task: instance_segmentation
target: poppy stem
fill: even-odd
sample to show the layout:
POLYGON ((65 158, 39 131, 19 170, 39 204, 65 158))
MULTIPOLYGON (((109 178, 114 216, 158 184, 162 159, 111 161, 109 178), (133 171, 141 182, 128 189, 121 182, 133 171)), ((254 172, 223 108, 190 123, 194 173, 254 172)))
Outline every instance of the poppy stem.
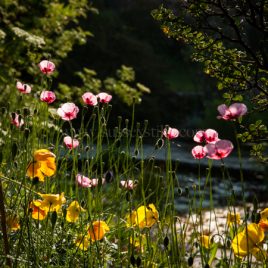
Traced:
POLYGON ((12 267, 11 259, 9 257, 9 246, 7 233, 6 218, 4 202, 4 198, 2 185, 2 181, 0 178, 0 209, 1 221, 1 225, 3 236, 4 246, 4 250, 6 257, 6 262, 9 267, 12 267))

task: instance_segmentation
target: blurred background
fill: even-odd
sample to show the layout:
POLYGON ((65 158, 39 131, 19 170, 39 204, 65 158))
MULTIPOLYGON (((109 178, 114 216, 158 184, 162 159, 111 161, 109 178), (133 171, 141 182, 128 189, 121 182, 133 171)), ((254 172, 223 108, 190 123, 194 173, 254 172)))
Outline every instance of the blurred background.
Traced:
MULTIPOLYGON (((220 96, 215 88, 215 83, 204 74, 201 66, 191 61, 191 53, 190 48, 182 43, 166 37, 158 24, 152 17, 150 12, 161 4, 162 0, 149 0, 127 1, 115 0, 111 1, 99 0, 92 3, 99 10, 99 14, 89 14, 88 18, 81 20, 81 27, 93 33, 94 37, 89 37, 87 43, 81 46, 75 46, 73 50, 60 66, 58 81, 70 85, 79 85, 80 81, 73 73, 79 71, 84 67, 95 70, 102 79, 108 76, 114 75, 116 70, 122 65, 133 67, 136 73, 136 80, 150 89, 152 93, 143 95, 141 104, 137 105, 135 114, 138 121, 149 120, 149 127, 161 129, 165 124, 185 130, 185 139, 190 138, 192 131, 201 128, 215 128, 221 131, 223 124, 216 119, 217 113, 216 107, 221 103, 220 96)), ((132 110, 115 96, 113 100, 113 114, 130 117, 132 110)))

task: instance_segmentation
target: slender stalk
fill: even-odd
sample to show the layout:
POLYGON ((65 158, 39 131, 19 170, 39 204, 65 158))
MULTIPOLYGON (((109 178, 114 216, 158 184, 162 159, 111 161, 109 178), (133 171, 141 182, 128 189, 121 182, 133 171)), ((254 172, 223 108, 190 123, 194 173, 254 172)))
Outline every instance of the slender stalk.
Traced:
POLYGON ((6 262, 8 266, 12 267, 12 263, 10 258, 9 257, 9 245, 7 233, 6 218, 4 202, 4 198, 2 185, 2 181, 0 178, 0 206, 1 224, 2 232, 3 234, 4 250, 6 258, 6 262))

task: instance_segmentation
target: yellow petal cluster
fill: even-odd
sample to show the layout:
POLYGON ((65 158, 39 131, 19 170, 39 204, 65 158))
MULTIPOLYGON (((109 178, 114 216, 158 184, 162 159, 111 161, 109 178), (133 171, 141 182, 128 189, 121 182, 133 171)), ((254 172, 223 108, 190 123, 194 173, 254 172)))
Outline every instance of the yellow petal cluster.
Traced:
POLYGON ((49 212, 55 211, 58 212, 61 208, 64 203, 66 203, 66 200, 64 196, 64 193, 58 194, 43 194, 39 193, 39 194, 43 199, 40 206, 41 209, 46 211, 49 212))
POLYGON ((97 241, 103 239, 105 234, 110 230, 108 226, 105 221, 94 221, 89 227, 88 232, 88 236, 91 241, 97 241))
POLYGON ((56 167, 55 160, 56 156, 53 153, 46 149, 40 149, 35 151, 33 156, 34 160, 35 161, 30 162, 28 165, 26 173, 28 177, 33 178, 38 177, 39 181, 40 181, 44 182, 44 178, 46 177, 50 177, 54 175, 56 171, 56 167))
POLYGON ((211 245, 210 236, 206 235, 201 235, 200 238, 200 242, 201 246, 207 248, 205 249, 209 249, 211 245))
POLYGON ((227 217, 227 222, 228 226, 233 225, 231 224, 235 224, 239 225, 241 220, 240 215, 239 213, 232 213, 228 212, 227 217))
POLYGON ((10 231, 16 231, 21 228, 20 227, 20 226, 18 217, 15 215, 8 215, 6 218, 6 222, 7 230, 10 231))
POLYGON ((75 242, 75 245, 80 249, 86 251, 88 249, 89 245, 89 240, 88 236, 79 235, 74 242, 75 242))
POLYGON ((147 206, 140 206, 137 210, 130 213, 126 218, 127 225, 128 227, 133 226, 137 226, 140 228, 150 227, 154 225, 158 220, 159 216, 158 212, 155 207, 154 204, 150 204, 147 206))
POLYGON ((33 200, 30 204, 30 208, 32 211, 32 218, 38 220, 42 221, 43 220, 45 219, 48 213, 47 211, 40 208, 41 204, 42 204, 42 200, 38 200, 40 199, 36 200, 33 200))
POLYGON ((264 210, 260 212, 261 219, 260 220, 259 225, 264 231, 268 231, 268 208, 264 209, 264 210))
POLYGON ((49 212, 59 212, 59 211, 64 203, 66 203, 66 200, 64 196, 64 193, 58 194, 43 194, 39 193, 39 195, 44 199, 42 200, 38 199, 34 200, 30 203, 30 207, 32 211, 32 218, 38 220, 44 220, 49 212))
POLYGON ((79 215, 81 212, 85 212, 85 208, 84 210, 79 204, 78 201, 74 201, 69 205, 68 209, 67 207, 66 219, 68 222, 72 222, 73 223, 77 221, 79 217, 79 215))
POLYGON ((232 248, 236 256, 241 258, 246 256, 250 253, 254 253, 258 247, 258 244, 264 240, 264 232, 262 228, 257 224, 255 223, 251 223, 241 232, 237 234, 234 238, 232 242, 232 248))

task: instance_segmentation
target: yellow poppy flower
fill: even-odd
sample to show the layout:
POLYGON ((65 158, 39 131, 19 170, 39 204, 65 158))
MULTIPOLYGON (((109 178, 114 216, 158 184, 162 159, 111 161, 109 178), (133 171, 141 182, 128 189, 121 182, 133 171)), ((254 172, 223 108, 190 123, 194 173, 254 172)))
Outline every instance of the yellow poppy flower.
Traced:
POLYGON ((73 201, 69 206, 67 209, 66 220, 69 222, 76 222, 78 220, 80 212, 85 212, 85 208, 84 210, 79 204, 78 201, 73 201))
POLYGON ((247 226, 243 231, 237 234, 234 238, 232 242, 232 248, 236 256, 241 258, 244 257, 253 251, 253 250, 259 243, 263 241, 264 237, 264 232, 262 228, 257 224, 256 223, 252 223, 247 226))
POLYGON ((157 221, 159 217, 159 216, 158 212, 153 204, 149 204, 146 208, 146 206, 141 206, 136 210, 138 211, 134 211, 127 215, 126 219, 127 225, 128 227, 137 225, 138 226, 141 228, 150 227, 154 225, 157 221))
POLYGON ((40 205, 41 207, 43 201, 41 200, 34 200, 30 203, 30 207, 32 210, 32 218, 38 220, 42 221, 43 220, 47 217, 48 212, 47 211, 40 208, 40 205))
POLYGON ((210 236, 206 235, 201 235, 200 238, 200 242, 201 246, 207 248, 205 249, 209 249, 211 245, 210 236))
POLYGON ((260 212, 261 219, 266 220, 268 219, 268 208, 266 208, 260 212))
POLYGON ((91 241, 95 241, 103 239, 104 236, 106 232, 108 232, 110 230, 107 224, 103 221, 95 221, 89 226, 88 233, 89 237, 91 241))
POLYGON ((56 156, 53 153, 46 149, 41 149, 34 152, 34 161, 30 162, 28 165, 26 173, 30 178, 38 177, 40 181, 44 182, 44 180, 45 176, 50 177, 54 175, 56 171, 56 167, 55 160, 56 156))
POLYGON ((89 245, 89 240, 87 236, 79 235, 76 239, 75 241, 75 245, 81 249, 82 250, 86 251, 88 249, 89 245))
POLYGON ((235 224, 239 225, 240 223, 240 214, 238 213, 232 213, 228 212, 227 217, 227 222, 228 226, 233 225, 231 224, 235 224))
POLYGON ((19 221, 16 215, 7 215, 6 220, 7 230, 10 231, 16 231, 21 228, 20 227, 19 221))
POLYGON ((265 209, 260 212, 260 214, 261 218, 259 222, 259 226, 265 231, 268 231, 268 208, 265 209))
POLYGON ((39 194, 43 199, 40 206, 41 209, 46 211, 49 212, 55 211, 58 212, 61 208, 61 207, 65 202, 66 204, 66 200, 64 196, 64 193, 58 194, 43 194, 39 193, 39 194))
POLYGON ((126 216, 126 221, 127 227, 130 227, 136 225, 136 221, 137 215, 136 211, 133 211, 126 216))

